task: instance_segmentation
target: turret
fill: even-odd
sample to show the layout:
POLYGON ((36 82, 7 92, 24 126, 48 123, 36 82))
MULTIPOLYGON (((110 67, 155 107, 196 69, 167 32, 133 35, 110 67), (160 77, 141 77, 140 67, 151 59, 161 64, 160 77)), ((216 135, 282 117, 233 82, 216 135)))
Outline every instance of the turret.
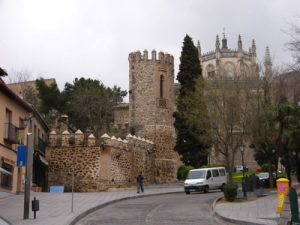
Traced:
POLYGON ((256 56, 256 44, 254 38, 252 41, 252 54, 255 58, 256 56))
POLYGON ((252 63, 255 63, 256 65, 256 55, 257 57, 256 52, 256 46, 254 38, 252 41, 251 54, 251 59, 252 63))
POLYGON ((201 49, 200 42, 199 39, 197 43, 198 54, 199 60, 201 57, 201 49))
POLYGON ((132 134, 139 134, 145 125, 162 124, 171 126, 173 123, 173 119, 172 115, 174 107, 174 94, 173 90, 174 76, 174 59, 172 55, 163 52, 159 52, 157 57, 154 49, 152 52, 152 60, 146 60, 148 57, 148 53, 145 49, 143 53, 143 60, 138 60, 140 56, 140 52, 129 53, 129 88, 130 92, 129 101, 129 126, 132 134))
POLYGON ((216 41, 215 45, 216 49, 216 52, 220 50, 220 46, 219 35, 216 36, 216 41))
POLYGON ((225 33, 223 33, 222 45, 222 49, 228 49, 227 44, 227 40, 225 36, 225 33))
POLYGON ((272 75, 272 62, 270 54, 269 47, 267 46, 266 48, 264 60, 265 71, 265 75, 267 79, 271 77, 272 75))
POLYGON ((239 33, 238 40, 238 51, 243 51, 242 44, 241 36, 239 33))

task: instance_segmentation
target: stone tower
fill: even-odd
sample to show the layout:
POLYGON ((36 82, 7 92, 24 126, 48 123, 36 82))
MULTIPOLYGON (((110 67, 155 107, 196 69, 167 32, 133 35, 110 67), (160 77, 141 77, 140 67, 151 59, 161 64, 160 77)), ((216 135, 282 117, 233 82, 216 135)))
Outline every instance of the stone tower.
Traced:
POLYGON ((131 134, 144 137, 154 142, 156 150, 155 155, 156 182, 166 182, 175 180, 178 161, 178 155, 174 152, 175 136, 175 130, 173 126, 173 114, 175 107, 174 84, 174 57, 159 51, 158 58, 155 50, 152 51, 150 60, 148 57, 148 51, 144 50, 143 55, 138 51, 129 54, 129 127, 131 134))

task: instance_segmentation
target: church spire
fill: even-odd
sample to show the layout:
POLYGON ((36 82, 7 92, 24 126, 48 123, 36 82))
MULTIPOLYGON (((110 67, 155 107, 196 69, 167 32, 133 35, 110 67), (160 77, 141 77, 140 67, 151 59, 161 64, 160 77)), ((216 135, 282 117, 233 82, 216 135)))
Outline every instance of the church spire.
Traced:
POLYGON ((254 38, 252 41, 252 53, 255 58, 256 56, 256 46, 254 38))
POLYGON ((201 56, 201 48, 199 39, 197 43, 198 54, 199 60, 201 56))
POLYGON ((238 50, 242 51, 242 43, 241 36, 239 33, 238 40, 238 50))
POLYGON ((264 60, 265 72, 265 76, 268 78, 270 78, 272 74, 272 61, 271 59, 269 47, 267 46, 266 48, 264 60))
POLYGON ((216 44, 215 42, 216 51, 219 51, 220 50, 220 46, 219 35, 217 35, 216 38, 216 44))

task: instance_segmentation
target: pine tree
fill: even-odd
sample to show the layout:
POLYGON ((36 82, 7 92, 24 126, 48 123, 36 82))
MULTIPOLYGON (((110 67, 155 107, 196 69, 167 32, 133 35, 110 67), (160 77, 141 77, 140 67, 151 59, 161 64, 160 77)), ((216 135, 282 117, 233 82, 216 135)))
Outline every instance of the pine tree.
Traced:
POLYGON ((179 72, 177 78, 181 86, 178 98, 177 99, 177 110, 174 114, 175 121, 174 123, 177 133, 177 137, 175 149, 181 156, 184 163, 191 166, 198 167, 207 163, 207 151, 210 146, 209 121, 206 106, 203 97, 203 83, 202 72, 198 55, 198 50, 194 45, 192 40, 187 34, 184 40, 180 60, 179 72))

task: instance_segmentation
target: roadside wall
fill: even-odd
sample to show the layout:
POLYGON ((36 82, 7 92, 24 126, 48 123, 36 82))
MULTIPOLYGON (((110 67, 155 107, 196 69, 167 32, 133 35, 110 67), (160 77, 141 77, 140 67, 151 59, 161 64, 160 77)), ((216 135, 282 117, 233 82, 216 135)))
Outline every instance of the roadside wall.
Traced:
POLYGON ((126 187, 135 185, 135 178, 140 171, 145 177, 147 183, 155 183, 155 172, 153 169, 155 165, 155 146, 153 142, 142 138, 129 135, 123 140, 115 137, 111 137, 106 134, 102 135, 101 139, 98 142, 92 134, 87 137, 79 130, 74 134, 70 134, 67 130, 60 134, 53 132, 50 133, 49 144, 46 154, 46 158, 49 163, 49 186, 56 185, 63 185, 66 191, 71 191, 73 167, 74 169, 74 183, 75 191, 83 192, 94 191, 104 191, 111 187, 126 187))

